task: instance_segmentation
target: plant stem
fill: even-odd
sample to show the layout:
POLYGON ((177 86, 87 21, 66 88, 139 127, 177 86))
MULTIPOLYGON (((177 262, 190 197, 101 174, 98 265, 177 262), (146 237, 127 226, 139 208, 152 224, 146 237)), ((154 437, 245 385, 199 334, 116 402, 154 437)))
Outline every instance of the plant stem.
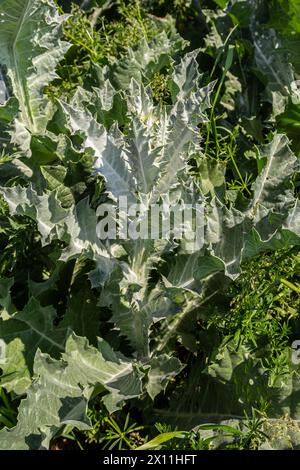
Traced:
POLYGON ((281 277, 280 282, 285 285, 292 290, 299 294, 300 294, 300 288, 295 285, 289 281, 283 278, 282 279, 281 277))

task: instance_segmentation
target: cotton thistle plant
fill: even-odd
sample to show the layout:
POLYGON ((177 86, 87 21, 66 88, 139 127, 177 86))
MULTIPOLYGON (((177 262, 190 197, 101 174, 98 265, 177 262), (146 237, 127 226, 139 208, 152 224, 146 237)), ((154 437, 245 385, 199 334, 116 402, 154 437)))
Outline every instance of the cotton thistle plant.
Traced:
POLYGON ((187 54, 174 67, 169 85, 172 101, 170 105, 155 105, 149 90, 140 80, 132 79, 126 90, 116 90, 110 81, 111 71, 107 66, 99 72, 100 86, 91 90, 79 89, 70 101, 50 104, 42 93, 43 87, 55 77, 55 67, 69 46, 59 39, 63 18, 58 16, 51 0, 3 2, 0 11, 5 21, 1 29, 5 46, 0 54, 0 63, 7 67, 14 94, 19 103, 19 110, 11 120, 11 140, 19 145, 14 161, 16 171, 25 181, 25 185, 3 185, 0 190, 12 216, 25 216, 36 224, 43 248, 59 242, 59 263, 88 260, 94 264, 88 275, 90 289, 97 293, 99 306, 109 308, 114 331, 129 342, 131 352, 126 356, 101 337, 94 346, 89 335, 77 334, 88 329, 88 317, 80 318, 86 327, 79 329, 75 312, 70 310, 62 321, 55 325, 56 312, 53 306, 41 304, 39 293, 56 280, 50 276, 38 289, 31 283, 31 297, 22 311, 11 307, 11 280, 2 280, 0 335, 6 349, 6 361, 0 366, 7 378, 3 385, 9 391, 27 395, 20 404, 17 427, 0 431, 1 449, 49 448, 50 439, 68 425, 86 430, 90 424, 86 412, 89 399, 97 393, 103 393, 103 402, 110 412, 122 407, 125 400, 148 395, 153 400, 184 367, 170 346, 186 316, 203 306, 219 289, 211 290, 211 281, 217 274, 234 280, 239 274, 242 260, 263 251, 299 243, 299 204, 293 194, 292 176, 296 170, 296 160, 284 135, 276 134, 271 143, 261 147, 259 155, 262 169, 252 188, 253 195, 247 207, 228 206, 208 173, 205 192, 192 178, 189 162, 196 154, 206 161, 201 144, 201 125, 206 122, 214 82, 204 86, 197 62, 198 50, 187 54), (38 160, 32 149, 32 142, 42 135, 54 149, 75 150, 71 139, 80 141, 80 149, 92 155, 90 173, 95 180, 100 174, 105 180, 105 206, 94 207, 86 196, 76 202, 64 184, 66 155, 62 153, 56 173, 38 160), (101 219, 110 207, 107 224, 118 222, 121 232, 125 227, 124 215, 116 222, 120 198, 126 198, 129 207, 138 203, 137 215, 124 214, 133 228, 148 221, 155 205, 165 208, 159 221, 180 205, 190 207, 198 226, 181 222, 182 236, 178 236, 178 226, 164 232, 159 225, 151 226, 157 237, 105 237, 100 229, 101 219), (115 97, 126 111, 127 126, 120 131, 115 97), (114 117, 112 125, 106 128, 101 121, 104 112, 114 117), (44 186, 40 181, 39 164, 42 168, 44 186), (24 51, 31 49, 33 54, 25 59, 24 51), (164 274, 156 269, 164 262, 164 274), (193 239, 194 230, 201 235, 193 239), (153 339, 153 328, 159 331, 153 339))

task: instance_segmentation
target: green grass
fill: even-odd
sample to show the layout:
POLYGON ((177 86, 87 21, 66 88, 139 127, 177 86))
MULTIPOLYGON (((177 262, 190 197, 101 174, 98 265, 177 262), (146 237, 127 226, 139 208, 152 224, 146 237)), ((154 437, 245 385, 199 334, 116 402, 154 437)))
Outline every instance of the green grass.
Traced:
MULTIPOLYGON (((128 48, 133 48, 144 38, 148 43, 161 32, 168 28, 167 22, 147 13, 139 0, 129 2, 119 0, 115 9, 100 15, 95 22, 91 21, 91 16, 73 4, 70 17, 64 27, 64 39, 72 45, 64 60, 58 68, 57 72, 60 78, 54 80, 45 90, 46 94, 53 99, 65 94, 70 95, 78 86, 83 84, 85 78, 90 72, 92 63, 103 65, 116 62, 128 48)), ((165 95, 163 79, 155 76, 153 84, 157 86, 157 100, 165 95)))
POLYGON ((298 247, 289 251, 285 250, 259 256, 244 265, 243 273, 231 286, 227 294, 230 299, 230 308, 226 315, 217 314, 209 320, 217 329, 224 342, 234 339, 238 345, 245 344, 260 354, 262 364, 269 374, 269 380, 272 385, 279 376, 291 373, 289 351, 293 339, 299 330, 300 294, 300 253, 298 247))

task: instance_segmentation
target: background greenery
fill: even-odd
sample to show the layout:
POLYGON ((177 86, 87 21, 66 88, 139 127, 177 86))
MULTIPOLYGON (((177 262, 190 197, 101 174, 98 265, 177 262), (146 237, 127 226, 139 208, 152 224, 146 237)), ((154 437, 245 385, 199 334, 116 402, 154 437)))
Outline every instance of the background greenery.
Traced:
MULTIPOLYGON (((222 286, 222 291, 200 312, 193 312, 181 326, 181 333, 171 346, 186 367, 153 402, 148 398, 131 400, 122 410, 110 415, 98 396, 90 402, 89 413, 93 429, 80 432, 70 426, 52 442, 52 448, 106 448, 131 449, 148 444, 149 448, 196 449, 226 448, 243 449, 270 448, 300 448, 300 432, 297 422, 289 416, 278 415, 273 399, 283 382, 299 372, 291 364, 291 343, 300 335, 300 256, 298 246, 288 250, 270 251, 244 263, 241 277, 222 286), (243 363, 239 358, 244 354, 252 355, 254 361, 243 363), (192 348, 187 346, 192 331, 194 335, 192 348)), ((54 103, 57 98, 69 99, 80 84, 92 89, 98 78, 95 64, 113 67, 126 66, 129 48, 135 52, 144 40, 149 45, 163 31, 172 43, 172 60, 176 61, 186 51, 200 48, 199 63, 205 84, 216 80, 209 122, 202 130, 202 146, 209 157, 210 167, 216 181, 225 175, 226 196, 228 204, 238 200, 242 205, 252 195, 252 183, 261 170, 257 153, 258 145, 270 142, 274 132, 285 132, 289 138, 292 150, 300 157, 298 131, 300 124, 300 105, 290 88, 288 68, 292 67, 297 80, 300 72, 300 2, 295 0, 249 1, 134 0, 104 1, 91 0, 72 4, 67 1, 58 2, 61 13, 71 13, 64 26, 64 38, 73 45, 57 68, 58 77, 46 86, 45 93, 54 103), (266 54, 272 49, 272 67, 263 66, 258 51, 260 47, 266 54), (284 13, 286 22, 280 21, 284 13)), ((7 205, 0 200, 0 277, 14 277, 15 283, 11 292, 13 303, 20 310, 28 301, 28 278, 34 283, 43 281, 45 271, 52 271, 57 262, 55 244, 43 247, 33 224, 22 217, 9 218, 7 205)), ((57 268, 55 286, 46 292, 58 313, 58 320, 79 301, 88 301, 91 310, 99 313, 99 333, 112 335, 108 321, 110 313, 98 307, 94 293, 89 290, 86 273, 92 268, 88 262, 71 262, 57 268), (80 295, 75 298, 80 284, 80 295)), ((90 173, 90 153, 70 150, 65 170, 67 193, 63 196, 67 208, 68 198, 78 200, 89 194, 95 207, 101 199, 104 187, 102 179, 94 180, 90 173)), ((165 62, 142 79, 151 90, 156 103, 172 104, 172 91, 169 86, 172 63, 165 62)), ((15 425, 20 398, 0 387, 0 425, 10 427, 15 425)), ((196 182, 203 184, 203 161, 195 156, 190 163, 190 170, 196 182)), ((46 138, 35 143, 37 149, 42 149, 46 162, 53 150, 46 138)), ((126 113, 118 115, 120 127, 126 131, 126 113)), ((5 151, 0 159, 0 166, 9 173, 5 151)), ((295 195, 299 194, 299 174, 294 175, 295 195)), ((104 126, 109 127, 113 120, 111 116, 102 116, 104 126)), ((115 77, 115 86, 122 89, 127 84, 115 77)), ((120 350, 129 350, 126 340, 120 350)))

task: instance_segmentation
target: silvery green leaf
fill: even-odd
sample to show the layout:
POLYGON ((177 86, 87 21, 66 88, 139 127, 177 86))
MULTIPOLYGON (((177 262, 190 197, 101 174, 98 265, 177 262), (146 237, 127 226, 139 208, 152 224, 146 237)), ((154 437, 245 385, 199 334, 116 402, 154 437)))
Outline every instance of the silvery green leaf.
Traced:
POLYGON ((176 376, 183 368, 183 366, 177 358, 170 356, 166 354, 162 354, 155 357, 151 359, 150 364, 150 368, 148 374, 148 382, 146 387, 149 395, 153 400, 159 393, 165 389, 171 378, 176 376))
POLYGON ((0 188, 0 191, 4 197, 8 205, 12 215, 16 214, 25 215, 31 218, 37 223, 38 229, 42 237, 43 244, 49 243, 53 237, 59 238, 58 232, 60 224, 62 224, 68 213, 65 209, 62 208, 60 202, 57 200, 55 192, 48 194, 44 194, 40 196, 30 187, 25 188, 17 186, 15 187, 0 188))
POLYGON ((55 356, 64 351, 64 345, 68 328, 62 327, 54 327, 53 323, 56 313, 52 306, 42 307, 37 300, 32 297, 22 312, 17 312, 8 319, 4 320, 0 319, 0 336, 6 345, 5 362, 0 365, 7 377, 2 385, 9 391, 13 391, 20 395, 24 393, 30 384, 30 377, 32 373, 34 357, 38 347, 44 352, 48 352, 51 356, 55 356))
POLYGON ((41 166, 41 172, 47 183, 47 186, 50 191, 56 191, 57 197, 61 203, 62 207, 66 208, 71 207, 74 202, 74 198, 71 189, 65 186, 64 182, 67 174, 67 170, 64 166, 58 165, 53 166, 47 165, 43 165, 45 166, 41 166))
POLYGON ((285 230, 289 231, 294 234, 298 237, 300 237, 300 203, 299 199, 297 199, 294 204, 293 208, 291 209, 283 227, 284 232, 285 230))
POLYGON ((33 220, 37 223, 37 227, 42 237, 42 241, 44 245, 50 243, 52 239, 58 239, 63 240, 68 244, 62 253, 61 260, 66 261, 71 258, 76 257, 83 252, 90 252, 90 257, 109 257, 107 250, 99 239, 97 232, 97 217, 95 212, 90 207, 87 199, 81 200, 77 205, 73 205, 70 209, 64 209, 56 197, 56 193, 54 192, 40 196, 30 187, 26 188, 19 187, 5 188, 0 190, 9 206, 11 214, 25 215, 33 220))
POLYGON ((137 118, 133 117, 131 123, 129 135, 129 143, 128 148, 126 151, 128 160, 137 181, 137 185, 141 193, 148 194, 151 190, 159 174, 159 168, 155 161, 159 152, 151 149, 151 142, 147 134, 147 127, 137 118))
POLYGON ((115 141, 113 134, 109 134, 91 115, 88 111, 76 109, 66 103, 60 103, 62 108, 66 113, 68 117, 70 127, 73 132, 82 131, 86 136, 84 144, 85 148, 89 148, 93 149, 96 158, 94 166, 95 171, 100 172, 105 177, 106 181, 107 189, 114 197, 125 196, 132 198, 132 192, 135 186, 133 177, 127 164, 121 147, 115 141))
POLYGON ((133 77, 137 82, 148 81, 154 74, 170 64, 173 55, 184 49, 187 44, 176 32, 170 39, 164 30, 148 44, 148 43, 144 37, 135 49, 129 48, 126 54, 117 61, 112 68, 111 79, 118 89, 126 89, 133 77))
POLYGON ((5 122, 3 123, 9 124, 14 119, 18 112, 18 102, 16 98, 14 97, 10 97, 5 103, 0 105, 0 121, 5 122))
POLYGON ((16 309, 12 302, 11 295, 11 289, 14 283, 14 278, 0 278, 0 303, 1 309, 0 314, 0 318, 4 320, 9 319, 16 311, 16 309))
POLYGON ((99 331, 101 309, 97 305, 97 299, 90 290, 83 288, 75 293, 70 295, 67 305, 66 312, 60 324, 61 328, 71 329, 76 335, 84 337, 92 344, 97 344, 97 338, 99 331))
POLYGON ((12 84, 14 96, 18 99, 20 111, 15 124, 14 140, 21 145, 24 150, 28 150, 30 137, 28 131, 32 133, 44 132, 51 112, 51 106, 43 95, 43 88, 56 77, 55 67, 63 57, 69 46, 68 44, 60 40, 62 23, 65 17, 59 15, 53 0, 3 0, 0 6, 1 23, 0 40, 1 45, 0 58, 0 64, 6 67, 12 84))
POLYGON ((78 204, 73 206, 64 220, 64 228, 65 232, 64 237, 67 242, 67 246, 63 251, 60 259, 64 261, 74 258, 85 252, 87 255, 90 251, 89 257, 109 257, 107 250, 99 238, 97 228, 97 217, 95 211, 90 207, 88 197, 78 202, 78 204))
POLYGON ((244 225, 245 216, 241 213, 233 209, 230 211, 225 207, 222 208, 222 235, 216 244, 213 243, 210 251, 212 255, 220 259, 224 265, 225 274, 229 277, 233 278, 237 277, 240 271, 244 242, 245 223, 244 225))
POLYGON ((98 122, 104 125, 108 129, 112 126, 114 122, 118 122, 119 125, 123 125, 126 121, 126 117, 127 107, 123 97, 120 91, 116 91, 109 80, 107 78, 101 87, 93 89, 96 97, 95 110, 96 108, 97 118, 98 122))
POLYGON ((276 134, 273 139, 269 144, 260 147, 260 153, 259 158, 266 162, 263 170, 256 180, 253 186, 254 193, 251 207, 255 208, 258 204, 279 212, 283 210, 287 211, 293 202, 293 188, 291 178, 296 169, 295 164, 297 160, 295 156, 290 149, 288 138, 284 135, 280 134, 276 134))
POLYGON ((199 291, 199 283, 197 283, 195 273, 198 269, 199 263, 201 263, 201 257, 196 254, 192 256, 188 254, 184 255, 183 254, 176 257, 174 264, 170 268, 167 279, 169 287, 173 286, 179 288, 188 290, 192 290, 199 291))
POLYGON ((269 240, 283 224, 294 204, 293 186, 291 178, 296 169, 296 158, 289 147, 289 141, 285 135, 276 134, 271 143, 260 148, 260 159, 266 163, 261 173, 257 178, 252 188, 254 192, 248 213, 248 217, 252 219, 255 225, 256 229, 260 234, 262 240, 269 240))
POLYGON ((144 124, 149 130, 157 119, 155 112, 155 108, 153 104, 152 96, 149 89, 144 87, 142 83, 138 82, 132 77, 128 88, 127 103, 129 113, 134 116, 137 115, 144 124))
POLYGON ((17 427, 0 431, 0 449, 48 449, 50 437, 66 425, 70 424, 80 429, 89 429, 90 422, 86 414, 88 401, 96 387, 108 392, 106 402, 110 412, 115 411, 124 400, 139 396, 141 392, 141 385, 140 374, 131 362, 127 362, 113 351, 105 341, 101 340, 96 348, 90 346, 85 338, 78 337, 73 334, 68 337, 65 350, 60 361, 53 359, 48 355, 37 351, 34 363, 34 379, 27 392, 27 397, 20 403, 17 427))
POLYGON ((207 373, 212 376, 223 382, 230 381, 234 372, 234 369, 240 364, 246 361, 249 356, 249 352, 245 346, 237 350, 233 342, 215 351, 215 354, 207 368, 207 373))
POLYGON ((202 75, 199 73, 197 61, 196 60, 200 50, 195 50, 186 54, 185 54, 180 63, 174 67, 170 85, 173 103, 175 103, 177 99, 182 100, 188 96, 195 91, 195 84, 198 84, 200 82, 202 75))
POLYGON ((225 181, 225 166, 223 163, 217 162, 203 158, 199 163, 198 172, 199 170, 199 185, 204 195, 210 194, 213 196, 219 189, 223 189, 225 181))
POLYGON ((266 86, 265 93, 265 99, 273 104, 273 115, 276 116, 283 113, 288 103, 289 97, 293 95, 291 84, 294 80, 294 75, 292 66, 288 61, 285 55, 281 51, 280 37, 279 37, 274 30, 258 30, 253 32, 253 41, 255 52, 255 61, 258 72, 262 76, 266 86))
POLYGON ((235 100, 236 96, 235 95, 242 92, 242 85, 238 77, 229 71, 228 70, 226 77, 225 83, 224 84, 225 88, 225 92, 222 97, 220 103, 222 106, 230 112, 235 110, 236 105, 236 101, 235 100))

